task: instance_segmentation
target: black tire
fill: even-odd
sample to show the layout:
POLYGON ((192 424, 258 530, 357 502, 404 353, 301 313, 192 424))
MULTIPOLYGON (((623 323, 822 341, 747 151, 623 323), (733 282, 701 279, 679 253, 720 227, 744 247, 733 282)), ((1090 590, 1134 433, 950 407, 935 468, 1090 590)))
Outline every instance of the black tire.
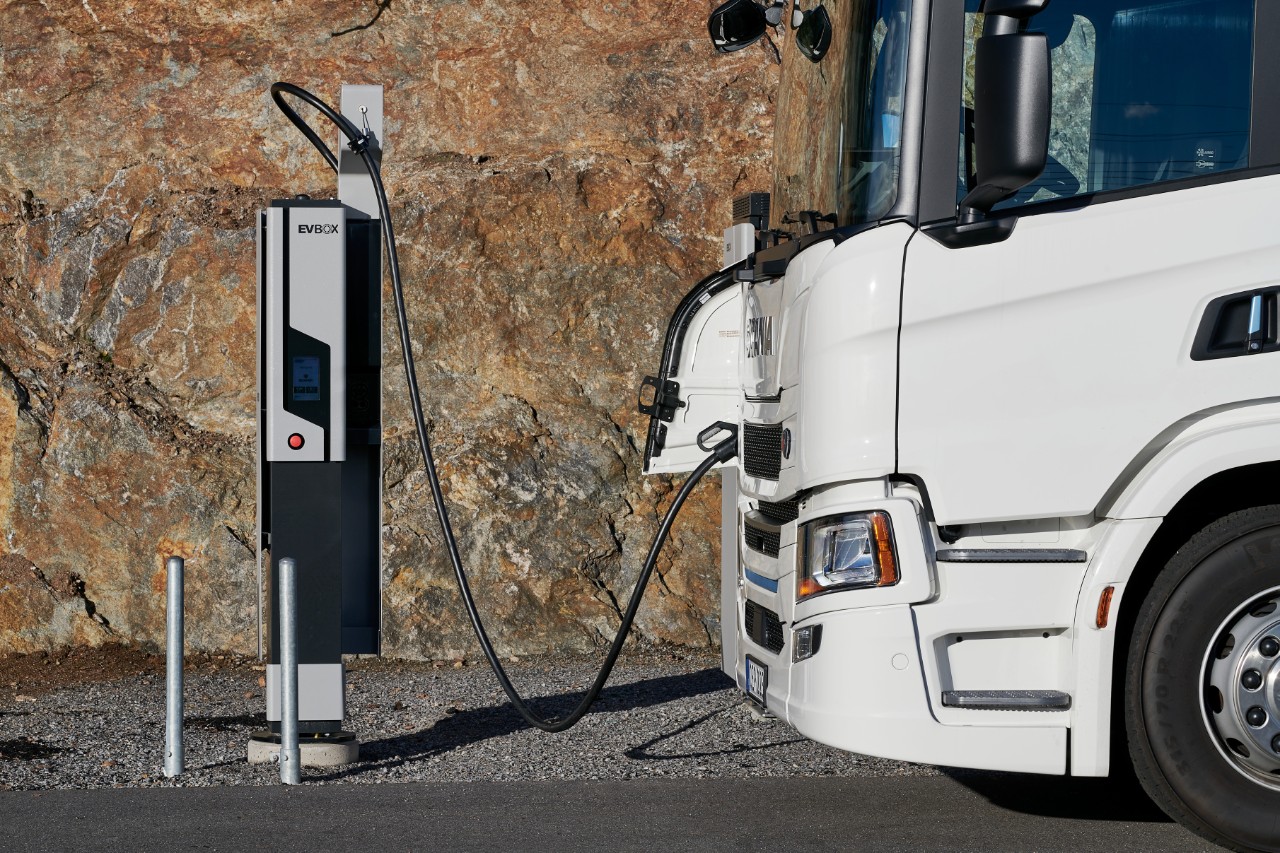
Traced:
MULTIPOLYGON (((1208 683, 1208 673, 1221 671, 1235 660, 1234 643, 1224 641, 1234 628, 1243 635, 1248 625, 1257 646, 1256 613, 1267 609, 1258 603, 1279 597, 1280 579, 1280 505, 1242 510, 1216 521, 1192 537, 1168 562, 1143 604, 1136 623, 1126 669, 1125 702, 1127 734, 1134 772, 1148 794, 1167 814, 1208 840, 1237 850, 1280 851, 1280 777, 1227 753, 1230 730, 1223 714, 1222 692, 1208 683)), ((1269 762, 1273 756, 1258 751, 1252 763, 1269 762)), ((1280 695, 1258 700, 1280 705, 1280 695)), ((1280 612, 1272 608, 1275 619, 1280 623, 1280 612)), ((1280 670, 1280 656, 1273 663, 1280 670)))

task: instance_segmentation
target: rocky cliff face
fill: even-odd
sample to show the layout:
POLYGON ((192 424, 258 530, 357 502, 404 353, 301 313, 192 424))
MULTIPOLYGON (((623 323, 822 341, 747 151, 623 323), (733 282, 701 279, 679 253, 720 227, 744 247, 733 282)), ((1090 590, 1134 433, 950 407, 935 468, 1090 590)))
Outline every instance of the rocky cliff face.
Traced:
MULTIPOLYGON (((188 643, 193 649, 256 649, 254 538, 254 212, 276 196, 334 194, 334 178, 271 103, 266 90, 276 80, 295 82, 336 103, 339 83, 381 83, 386 90, 388 144, 384 171, 400 241, 417 360, 446 490, 478 597, 501 649, 510 654, 592 646, 611 635, 656 524, 673 494, 670 481, 639 474, 644 422, 633 410, 637 380, 657 366, 666 320, 683 292, 717 264, 731 197, 767 186, 776 66, 767 45, 719 58, 708 45, 703 4, 417 0, 214 3, 0 0, 0 425, 0 653, 118 640, 148 645, 163 641, 165 556, 188 558, 188 643)), ((474 653, 435 524, 405 398, 391 311, 386 312, 385 651, 400 657, 453 657, 474 653)), ((718 491, 704 487, 683 513, 637 622, 645 639, 700 646, 715 643, 718 614, 718 491)))

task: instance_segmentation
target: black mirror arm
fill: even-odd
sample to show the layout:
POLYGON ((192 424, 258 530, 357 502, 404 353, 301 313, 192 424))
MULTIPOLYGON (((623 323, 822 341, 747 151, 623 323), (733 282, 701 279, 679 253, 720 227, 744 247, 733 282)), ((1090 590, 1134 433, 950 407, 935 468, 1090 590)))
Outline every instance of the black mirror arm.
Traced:
POLYGON ((1045 9, 1051 0, 984 0, 981 11, 986 15, 983 35, 1005 35, 1016 32, 1022 23, 1045 9))
POLYGON ((990 212, 995 205, 1010 195, 1017 191, 1017 187, 1010 189, 993 185, 982 185, 970 192, 961 200, 958 213, 958 220, 960 224, 970 224, 983 220, 990 212))
POLYGON ((975 97, 976 121, 975 128, 979 150, 976 160, 977 184, 960 202, 958 214, 959 225, 981 221, 997 203, 1015 193, 1043 171, 1047 154, 1050 90, 1047 41, 1039 34, 1021 33, 1026 21, 1046 8, 1051 0, 983 0, 982 9, 986 16, 982 38, 977 41, 978 71, 975 83, 975 97), (991 142, 982 138, 984 124, 989 134, 993 128, 999 142, 993 148, 991 142), (1039 168, 1032 168, 1031 154, 1038 154, 1039 168), (998 69, 986 67, 994 62, 998 69), (1032 39, 1043 43, 1034 46, 1032 39))

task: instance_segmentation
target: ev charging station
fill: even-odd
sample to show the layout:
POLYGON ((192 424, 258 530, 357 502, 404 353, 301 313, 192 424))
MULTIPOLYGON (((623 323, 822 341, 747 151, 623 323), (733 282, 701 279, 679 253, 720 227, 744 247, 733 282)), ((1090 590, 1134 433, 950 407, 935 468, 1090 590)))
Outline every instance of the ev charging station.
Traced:
MULTIPOLYGON (((266 569, 267 606, 258 612, 267 618, 266 715, 268 730, 253 734, 249 747, 249 761, 269 761, 281 740, 280 559, 293 559, 297 567, 296 626, 298 717, 304 764, 341 764, 358 758, 358 739, 344 730, 345 700, 344 654, 377 654, 380 650, 381 602, 381 352, 382 222, 372 179, 359 154, 340 145, 337 199, 316 200, 303 196, 273 201, 257 220, 258 340, 258 566, 266 569)), ((383 87, 344 85, 340 112, 370 137, 369 154, 381 159, 383 87)))
POLYGON ((318 200, 303 196, 274 201, 258 218, 259 399, 258 466, 258 566, 267 570, 269 656, 266 669, 267 729, 254 735, 249 744, 249 762, 282 761, 282 782, 297 783, 296 765, 335 765, 358 760, 359 746, 354 734, 344 731, 345 703, 344 654, 378 654, 380 645, 381 589, 381 313, 382 247, 386 249, 407 387, 420 450, 446 550, 476 639, 514 709, 529 725, 548 732, 565 731, 583 717, 598 697, 621 652, 662 547, 683 504, 706 472, 738 456, 737 423, 715 422, 697 436, 698 447, 707 454, 676 493, 656 533, 604 663, 592 684, 571 713, 553 718, 540 716, 519 694, 502 665, 478 613, 445 504, 417 382, 393 225, 380 167, 383 146, 381 86, 343 86, 339 111, 294 84, 278 82, 270 90, 277 105, 338 174, 338 199, 318 200), (284 100, 286 94, 315 108, 340 131, 338 157, 284 100), (296 583, 281 583, 281 562, 289 566, 296 583), (294 630, 281 632, 282 613, 294 630))

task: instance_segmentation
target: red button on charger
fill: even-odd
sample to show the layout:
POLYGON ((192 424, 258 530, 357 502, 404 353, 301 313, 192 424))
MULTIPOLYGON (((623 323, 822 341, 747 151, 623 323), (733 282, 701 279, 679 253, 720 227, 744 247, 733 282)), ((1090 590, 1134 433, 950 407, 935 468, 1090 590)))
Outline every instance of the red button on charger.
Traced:
POLYGON ((302 435, 296 433, 290 435, 288 438, 289 447, 295 450, 303 448, 305 441, 302 435))

